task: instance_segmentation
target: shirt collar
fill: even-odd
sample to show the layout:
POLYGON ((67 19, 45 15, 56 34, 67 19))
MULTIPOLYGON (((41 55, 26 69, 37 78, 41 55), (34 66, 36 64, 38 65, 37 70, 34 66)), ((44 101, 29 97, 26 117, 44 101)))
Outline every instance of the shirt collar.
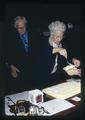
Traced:
POLYGON ((20 35, 20 37, 26 36, 27 34, 27 32, 23 33, 25 34, 20 35))
POLYGON ((53 46, 52 44, 53 48, 61 48, 62 46, 61 42, 59 45, 53 42, 53 46))

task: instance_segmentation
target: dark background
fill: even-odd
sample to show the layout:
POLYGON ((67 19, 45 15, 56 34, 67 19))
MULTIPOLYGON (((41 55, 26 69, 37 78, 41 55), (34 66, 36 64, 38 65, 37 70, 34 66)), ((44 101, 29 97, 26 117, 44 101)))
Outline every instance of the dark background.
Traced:
MULTIPOLYGON (((73 49, 73 53, 75 57, 77 57, 82 61, 84 62, 85 59, 84 54, 85 49, 84 46, 84 22, 83 11, 83 7, 81 4, 77 4, 57 3, 35 3, 28 2, 30 3, 24 3, 20 2, 22 3, 9 3, 5 5, 5 7, 2 6, 2 8, 5 8, 5 15, 2 16, 2 21, 4 21, 4 24, 1 24, 1 39, 2 39, 3 33, 2 35, 3 28, 5 30, 6 34, 9 34, 11 32, 10 36, 12 38, 14 30, 14 25, 13 27, 15 17, 21 15, 26 17, 28 22, 28 29, 29 33, 31 33, 32 40, 34 45, 34 49, 35 51, 33 55, 36 59, 37 61, 39 57, 40 58, 43 53, 40 52, 46 52, 41 50, 46 49, 46 44, 48 44, 48 34, 49 36, 48 30, 48 26, 52 21, 59 20, 65 22, 66 26, 69 23, 73 24, 73 28, 68 29, 68 26, 67 29, 65 37, 65 42, 67 42, 68 46, 69 46, 73 49), (44 38, 42 42, 42 37, 46 38, 45 39, 44 38)), ((41 64, 39 61, 36 62, 35 69, 32 74, 33 74, 34 78, 33 79, 40 84, 41 84, 41 81, 45 81, 47 79, 46 77, 46 73, 44 74, 45 69, 44 66, 46 63, 43 62, 46 60, 43 60, 42 63, 42 68, 40 68, 41 64), (34 71, 38 71, 37 67, 38 68, 40 69, 39 73, 34 71)), ((1 41, 0 47, 1 49, 1 62, 3 69, 3 73, 6 72, 6 69, 4 69, 6 61, 5 55, 6 57, 6 51, 5 46, 8 41, 9 43, 9 40, 5 38, 2 42, 2 40, 1 41)), ((5 78, 6 81, 10 79, 9 78, 5 78)), ((5 83, 4 86, 5 88, 5 83)), ((3 13, 3 9, 2 10, 3 13)), ((5 35, 3 36, 5 37, 5 35)), ((43 59, 45 58, 41 58, 43 59)), ((2 88, 2 85, 1 86, 2 88)))
MULTIPOLYGON (((53 21, 58 20, 62 21, 66 23, 66 26, 69 23, 73 24, 73 28, 67 30, 68 35, 68 39, 67 41, 70 46, 74 49, 75 53, 77 53, 81 60, 83 60, 84 59, 82 55, 81 54, 83 50, 83 38, 81 34, 82 34, 83 26, 83 9, 81 4, 70 4, 62 3, 64 4, 50 3, 18 3, 14 3, 10 4, 7 4, 6 9, 6 24, 9 32, 13 30, 13 21, 15 17, 21 15, 26 17, 28 22, 28 30, 35 34, 38 38, 39 35, 45 35, 45 36, 47 35, 42 33, 48 32, 48 25, 53 21)), ((37 44, 37 46, 39 46, 40 40, 38 39, 37 38, 33 40, 36 42, 33 44, 37 44), (39 40, 39 42, 37 41, 39 40)))
MULTIPOLYGON (((67 42, 69 46, 70 45, 73 48, 75 52, 74 54, 78 54, 77 55, 84 63, 85 59, 84 50, 85 52, 84 43, 84 19, 83 8, 81 4, 64 4, 58 3, 58 5, 55 1, 55 3, 50 2, 52 3, 29 3, 27 4, 19 3, 15 4, 17 3, 8 4, 4 7, 5 6, 0 6, 0 14, 1 12, 0 19, 0 55, 0 75, 1 79, 0 84, 0 97, 3 96, 4 92, 5 84, 3 77, 4 75, 5 77, 5 64, 6 60, 5 55, 5 49, 4 45, 6 38, 4 41, 3 36, 4 36, 3 34, 5 29, 3 28, 8 27, 6 28, 12 31, 13 29, 13 20, 16 16, 21 15, 25 16, 27 18, 30 31, 33 33, 36 33, 34 34, 39 35, 39 38, 42 36, 47 37, 48 35, 44 32, 48 32, 48 25, 53 21, 57 20, 61 20, 65 22, 66 24, 71 23, 73 24, 73 28, 68 30, 67 35, 69 39, 69 42, 67 38, 67 42), (5 11, 4 9, 5 7, 5 11), (4 85, 3 83, 4 81, 4 85), (5 23, 7 24, 4 24, 5 23)), ((37 39, 38 38, 34 39, 35 48, 39 46, 41 42, 40 39, 37 39)))
MULTIPOLYGON (((82 5, 80 4, 70 4, 62 3, 64 4, 56 3, 32 3, 28 2, 30 3, 10 3, 6 5, 5 12, 5 22, 6 34, 12 33, 8 36, 11 37, 11 39, 14 33, 14 18, 17 16, 24 16, 27 18, 28 24, 27 23, 28 29, 28 33, 30 30, 34 47, 35 53, 34 51, 34 56, 37 62, 36 61, 34 66, 33 70, 34 69, 32 74, 33 76, 32 81, 33 79, 33 84, 34 86, 34 81, 36 81, 36 87, 43 85, 48 78, 47 77, 47 73, 45 72, 45 68, 44 66, 46 65, 45 60, 45 54, 42 59, 41 55, 45 53, 40 53, 42 52, 43 49, 46 49, 47 51, 46 45, 48 42, 49 33, 48 26, 52 21, 56 21, 57 20, 62 21, 66 24, 67 28, 67 30, 65 36, 65 40, 64 40, 72 50, 73 51, 72 53, 75 58, 77 58, 84 62, 83 52, 84 48, 82 33, 83 33, 83 23, 84 25, 83 18, 83 12, 82 5), (72 28, 68 28, 68 24, 70 23, 74 26, 72 28), (42 39, 43 36, 46 39, 42 39), (41 57, 42 61, 39 60, 41 57)), ((4 53, 3 57, 5 62, 6 62, 6 57, 5 59, 6 53, 6 49, 4 48, 4 53)), ((5 40, 3 43, 4 47, 5 46, 8 41, 9 43, 9 40, 5 38, 5 40)), ((5 77, 6 82, 8 78, 8 82, 9 80, 8 76, 6 79, 5 77)), ((43 52, 45 52, 45 50, 43 51, 43 52)), ((10 42, 9 45, 10 47, 10 42)), ((7 93, 7 90, 6 91, 7 93)))

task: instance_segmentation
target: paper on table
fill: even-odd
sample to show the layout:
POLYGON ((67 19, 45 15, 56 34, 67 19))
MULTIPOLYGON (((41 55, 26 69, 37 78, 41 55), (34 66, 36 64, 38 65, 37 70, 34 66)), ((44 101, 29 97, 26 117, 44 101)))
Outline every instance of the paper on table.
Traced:
POLYGON ((65 100, 61 99, 54 99, 40 104, 38 105, 41 106, 45 108, 45 110, 49 112, 49 114, 46 114, 45 112, 44 116, 47 115, 45 116, 50 116, 63 111, 70 108, 74 107, 75 105, 65 100))

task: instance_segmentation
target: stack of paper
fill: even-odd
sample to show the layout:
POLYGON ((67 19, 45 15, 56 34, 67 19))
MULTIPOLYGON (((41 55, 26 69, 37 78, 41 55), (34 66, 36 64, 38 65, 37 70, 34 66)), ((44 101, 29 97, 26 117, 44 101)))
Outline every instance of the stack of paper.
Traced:
POLYGON ((74 107, 75 105, 71 103, 66 100, 60 99, 54 99, 40 104, 38 105, 44 107, 44 109, 50 114, 44 113, 44 117, 46 114, 46 116, 50 116, 58 113, 68 109, 74 107))

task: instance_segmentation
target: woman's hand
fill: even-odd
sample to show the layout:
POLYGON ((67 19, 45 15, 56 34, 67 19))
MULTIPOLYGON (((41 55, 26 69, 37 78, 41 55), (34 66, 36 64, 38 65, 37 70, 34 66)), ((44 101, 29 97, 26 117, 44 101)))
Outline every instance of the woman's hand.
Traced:
POLYGON ((10 68, 11 69, 11 73, 12 77, 17 78, 18 76, 18 72, 20 72, 20 70, 13 65, 11 65, 10 68))
POLYGON ((76 75, 81 76, 81 69, 73 68, 74 69, 69 69, 67 72, 67 74, 71 76, 76 75))
POLYGON ((81 76, 81 69, 79 69, 73 65, 67 65, 67 66, 63 68, 69 76, 71 76, 76 75, 81 76))
POLYGON ((80 60, 73 58, 72 61, 73 64, 77 67, 81 66, 80 65, 80 60))
POLYGON ((54 53, 58 53, 63 56, 67 59, 67 53, 66 49, 62 48, 54 48, 52 52, 54 55, 54 53))

